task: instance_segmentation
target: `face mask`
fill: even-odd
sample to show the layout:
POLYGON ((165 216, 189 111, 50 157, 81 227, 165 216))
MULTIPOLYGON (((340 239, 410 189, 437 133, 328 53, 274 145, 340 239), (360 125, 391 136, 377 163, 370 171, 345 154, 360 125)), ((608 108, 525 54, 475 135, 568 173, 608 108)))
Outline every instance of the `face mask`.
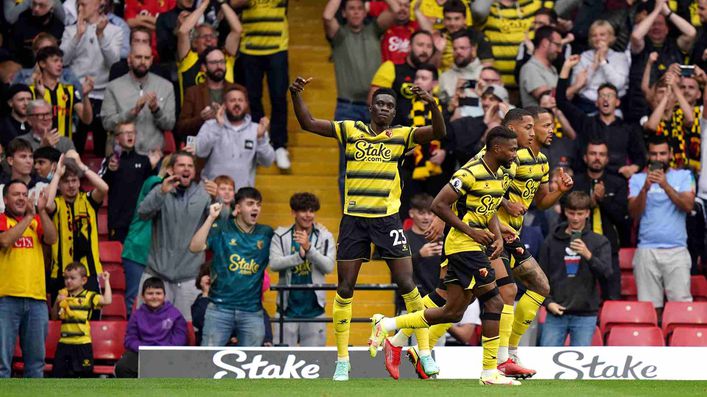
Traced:
POLYGON ((51 172, 47 175, 46 179, 50 181, 51 181, 54 175, 54 171, 49 171, 51 172))

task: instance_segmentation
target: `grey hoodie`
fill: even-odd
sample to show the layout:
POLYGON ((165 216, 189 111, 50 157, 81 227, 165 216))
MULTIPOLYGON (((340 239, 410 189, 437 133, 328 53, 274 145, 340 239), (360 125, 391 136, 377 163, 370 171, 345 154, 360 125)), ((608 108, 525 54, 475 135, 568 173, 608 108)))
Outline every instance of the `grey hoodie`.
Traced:
MULTIPOLYGON (((325 275, 332 272, 334 267, 336 254, 335 243, 332 235, 323 225, 315 223, 313 227, 313 235, 311 239, 312 248, 307 252, 306 257, 312 265, 312 283, 320 284, 325 282, 325 275)), ((289 227, 278 227, 275 231, 271 240, 269 264, 272 271, 279 271, 279 278, 278 285, 285 285, 290 283, 291 277, 291 269, 304 262, 304 259, 300 257, 299 252, 291 253, 292 235, 293 225, 289 227)), ((325 299, 326 291, 319 290, 315 292, 320 307, 325 307, 325 299)), ((283 291, 284 297, 284 306, 281 310, 286 311, 288 296, 288 291, 283 291)))
POLYGON ((200 184, 192 183, 187 189, 182 191, 174 190, 166 194, 161 191, 161 185, 158 185, 149 192, 138 208, 138 214, 143 219, 153 219, 152 241, 146 271, 169 282, 178 282, 195 279, 205 258, 204 253, 191 253, 188 248, 192 238, 205 219, 212 199, 200 184))

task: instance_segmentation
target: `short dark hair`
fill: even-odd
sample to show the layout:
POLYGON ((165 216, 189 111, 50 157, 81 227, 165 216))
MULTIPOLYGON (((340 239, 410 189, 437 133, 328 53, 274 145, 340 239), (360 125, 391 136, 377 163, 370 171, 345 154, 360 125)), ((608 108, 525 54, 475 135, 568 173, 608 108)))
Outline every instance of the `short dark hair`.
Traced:
POLYGON ((262 194, 256 188, 250 187, 242 187, 236 193, 234 202, 237 204, 246 199, 253 199, 259 202, 262 202, 262 194))
POLYGON ((582 191, 575 190, 568 194, 565 199, 564 208, 571 210, 589 210, 591 207, 591 198, 586 192, 582 191))
POLYGON ((506 140, 517 139, 517 134, 504 126, 497 126, 490 130, 487 136, 486 141, 486 145, 487 149, 491 149, 497 141, 506 140))
POLYGON ((136 33, 140 32, 148 34, 151 38, 151 32, 150 30, 146 28, 141 26, 139 26, 131 28, 129 38, 129 43, 132 43, 133 38, 135 33, 136 33))
POLYGON ((34 151, 34 160, 41 159, 46 159, 52 162, 58 162, 61 155, 60 151, 54 148, 49 146, 44 146, 46 147, 41 147, 34 151))
POLYGON ((294 211, 305 211, 310 210, 314 212, 318 211, 320 208, 320 204, 319 200, 316 195, 308 192, 300 192, 292 195, 289 202, 290 208, 294 211))
POLYGON ((657 136, 652 136, 648 138, 647 142, 647 146, 653 145, 654 146, 665 144, 669 144, 667 145, 670 146, 667 137, 660 135, 655 135, 657 136))
POLYGON ((65 171, 59 180, 65 180, 70 177, 73 176, 80 178, 83 174, 76 161, 72 158, 65 158, 63 163, 65 167, 65 171))
POLYGON ((375 91, 374 92, 372 96, 372 103, 375 102, 376 98, 381 95, 389 95, 393 97, 396 103, 397 103, 397 97, 396 93, 393 89, 384 87, 380 87, 382 88, 379 88, 375 91))
POLYGON ((515 109, 510 109, 503 119, 501 125, 507 127, 510 123, 523 120, 522 119, 528 116, 533 117, 532 113, 524 109, 520 108, 513 108, 515 109))
POLYGON ((463 29, 463 30, 458 31, 451 34, 451 40, 452 42, 458 39, 463 38, 467 38, 472 46, 476 46, 477 44, 467 30, 463 29))
POLYGON ((59 47, 55 46, 48 46, 42 48, 38 50, 35 58, 37 63, 45 61, 50 57, 55 56, 59 57, 63 57, 63 51, 59 47))
POLYGON ((543 40, 551 40, 552 35, 555 33, 559 33, 557 29, 551 26, 542 26, 535 31, 535 35, 533 41, 535 48, 538 48, 543 40))
POLYGON ((590 145, 598 146, 599 145, 603 145, 607 147, 607 151, 608 149, 608 145, 606 141, 598 139, 593 139, 589 141, 585 148, 585 155, 588 151, 588 149, 590 145))
POLYGON ((8 196, 9 190, 11 186, 16 184, 20 184, 24 186, 28 189, 29 189, 27 185, 23 181, 16 179, 14 179, 4 185, 3 190, 3 196, 6 197, 8 196))
POLYGON ((168 163, 168 167, 173 167, 176 163, 179 157, 189 157, 194 161, 195 161, 195 157, 191 153, 184 150, 179 150, 175 152, 174 152, 170 158, 168 163))
POLYGON ((618 90, 616 86, 608 82, 605 82, 600 85, 597 90, 597 93, 601 92, 603 89, 607 89, 607 88, 614 91, 617 96, 618 96, 618 90))
POLYGON ((545 15, 549 17, 551 24, 557 24, 558 20, 558 16, 556 12, 552 9, 543 7, 543 8, 538 9, 535 14, 535 16, 541 15, 545 15))
POLYGON ((228 93, 232 92, 233 91, 238 91, 242 92, 246 99, 248 98, 248 92, 245 86, 235 83, 231 84, 230 83, 228 87, 224 89, 222 96, 224 100, 228 93))
POLYGON ((195 285, 197 289, 201 290, 202 288, 200 282, 202 277, 206 275, 210 276, 211 268, 211 261, 207 261, 201 265, 198 275, 195 281, 195 285))
POLYGON ((552 115, 553 115, 552 111, 550 109, 538 106, 530 106, 523 109, 527 110, 532 115, 535 120, 537 120, 540 114, 544 114, 546 113, 552 115))
POLYGON ((464 3, 460 0, 447 0, 443 6, 443 15, 447 13, 461 13, 466 15, 467 9, 464 3))
POLYGON ((428 71, 432 73, 433 77, 434 80, 438 80, 439 75, 437 67, 429 63, 424 63, 420 65, 419 65, 417 69, 417 71, 422 70, 428 71))
POLYGON ((418 30, 411 35, 410 39, 410 43, 413 43, 416 37, 420 35, 425 35, 429 37, 431 41, 433 39, 431 33, 424 30, 418 30))
MULTIPOLYGON (((199 60, 202 65, 206 65, 207 56, 212 52, 217 51, 223 52, 220 48, 216 47, 207 47, 199 56, 199 60)), ((224 52, 224 56, 225 58, 225 54, 224 52)))
POLYGON ((33 154, 33 150, 31 144, 27 140, 19 138, 14 138, 9 142, 7 149, 7 157, 13 157, 16 152, 23 151, 28 151, 33 154))
POLYGON ((159 289, 163 290, 164 293, 165 291, 165 286, 164 281, 157 277, 150 277, 144 281, 142 286, 141 293, 143 295, 145 294, 146 290, 151 288, 154 289, 159 289))
POLYGON ((419 193, 412 196, 410 200, 410 208, 420 211, 430 210, 432 205, 433 200, 432 196, 426 193, 419 193))
POLYGON ((65 267, 64 272, 73 271, 73 270, 77 270, 82 277, 87 277, 87 269, 82 263, 75 261, 65 267))

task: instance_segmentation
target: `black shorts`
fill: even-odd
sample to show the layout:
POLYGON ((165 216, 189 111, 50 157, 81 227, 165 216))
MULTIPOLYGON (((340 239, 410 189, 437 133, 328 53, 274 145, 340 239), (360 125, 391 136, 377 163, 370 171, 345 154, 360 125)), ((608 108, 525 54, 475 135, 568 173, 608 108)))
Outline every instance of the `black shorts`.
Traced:
POLYGON ((488 257, 484 252, 478 251, 468 251, 448 255, 447 258, 448 263, 446 276, 444 280, 445 284, 456 284, 460 285, 465 289, 472 289, 476 286, 482 286, 494 282, 495 278, 495 274, 488 257))
POLYGON ((411 256, 410 249, 398 213, 384 217, 372 218, 360 217, 345 215, 341 219, 337 244, 337 260, 341 261, 352 260, 359 260, 369 261, 371 256, 371 243, 375 245, 377 251, 382 259, 397 259, 411 256))
POLYGON ((525 247, 518 237, 515 240, 509 243, 504 241, 504 249, 501 255, 501 259, 502 259, 507 270, 509 275, 511 274, 511 269, 513 269, 516 265, 521 264, 531 258, 532 256, 525 247))
POLYGON ((91 343, 74 345, 70 344, 58 343, 53 366, 53 377, 57 378, 78 377, 88 377, 92 376, 93 370, 93 355, 91 343))

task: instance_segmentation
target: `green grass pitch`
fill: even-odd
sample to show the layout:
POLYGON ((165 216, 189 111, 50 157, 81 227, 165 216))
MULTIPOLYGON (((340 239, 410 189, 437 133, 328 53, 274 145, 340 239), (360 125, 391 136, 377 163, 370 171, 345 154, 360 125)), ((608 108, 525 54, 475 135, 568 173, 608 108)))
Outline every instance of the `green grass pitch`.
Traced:
POLYGON ((673 381, 563 381, 529 380, 519 387, 481 387, 476 381, 446 380, 435 380, 431 381, 379 379, 371 380, 357 379, 346 382, 336 383, 330 380, 237 380, 231 379, 215 380, 193 379, 141 379, 137 380, 93 379, 78 380, 72 379, 46 379, 42 380, 11 379, 0 381, 0 393, 3 397, 26 396, 60 396, 83 397, 126 396, 130 397, 185 396, 191 397, 202 396, 305 396, 309 397, 322 396, 463 396, 470 392, 484 396, 518 396, 522 397, 583 396, 603 397, 620 396, 707 396, 707 382, 673 381))

